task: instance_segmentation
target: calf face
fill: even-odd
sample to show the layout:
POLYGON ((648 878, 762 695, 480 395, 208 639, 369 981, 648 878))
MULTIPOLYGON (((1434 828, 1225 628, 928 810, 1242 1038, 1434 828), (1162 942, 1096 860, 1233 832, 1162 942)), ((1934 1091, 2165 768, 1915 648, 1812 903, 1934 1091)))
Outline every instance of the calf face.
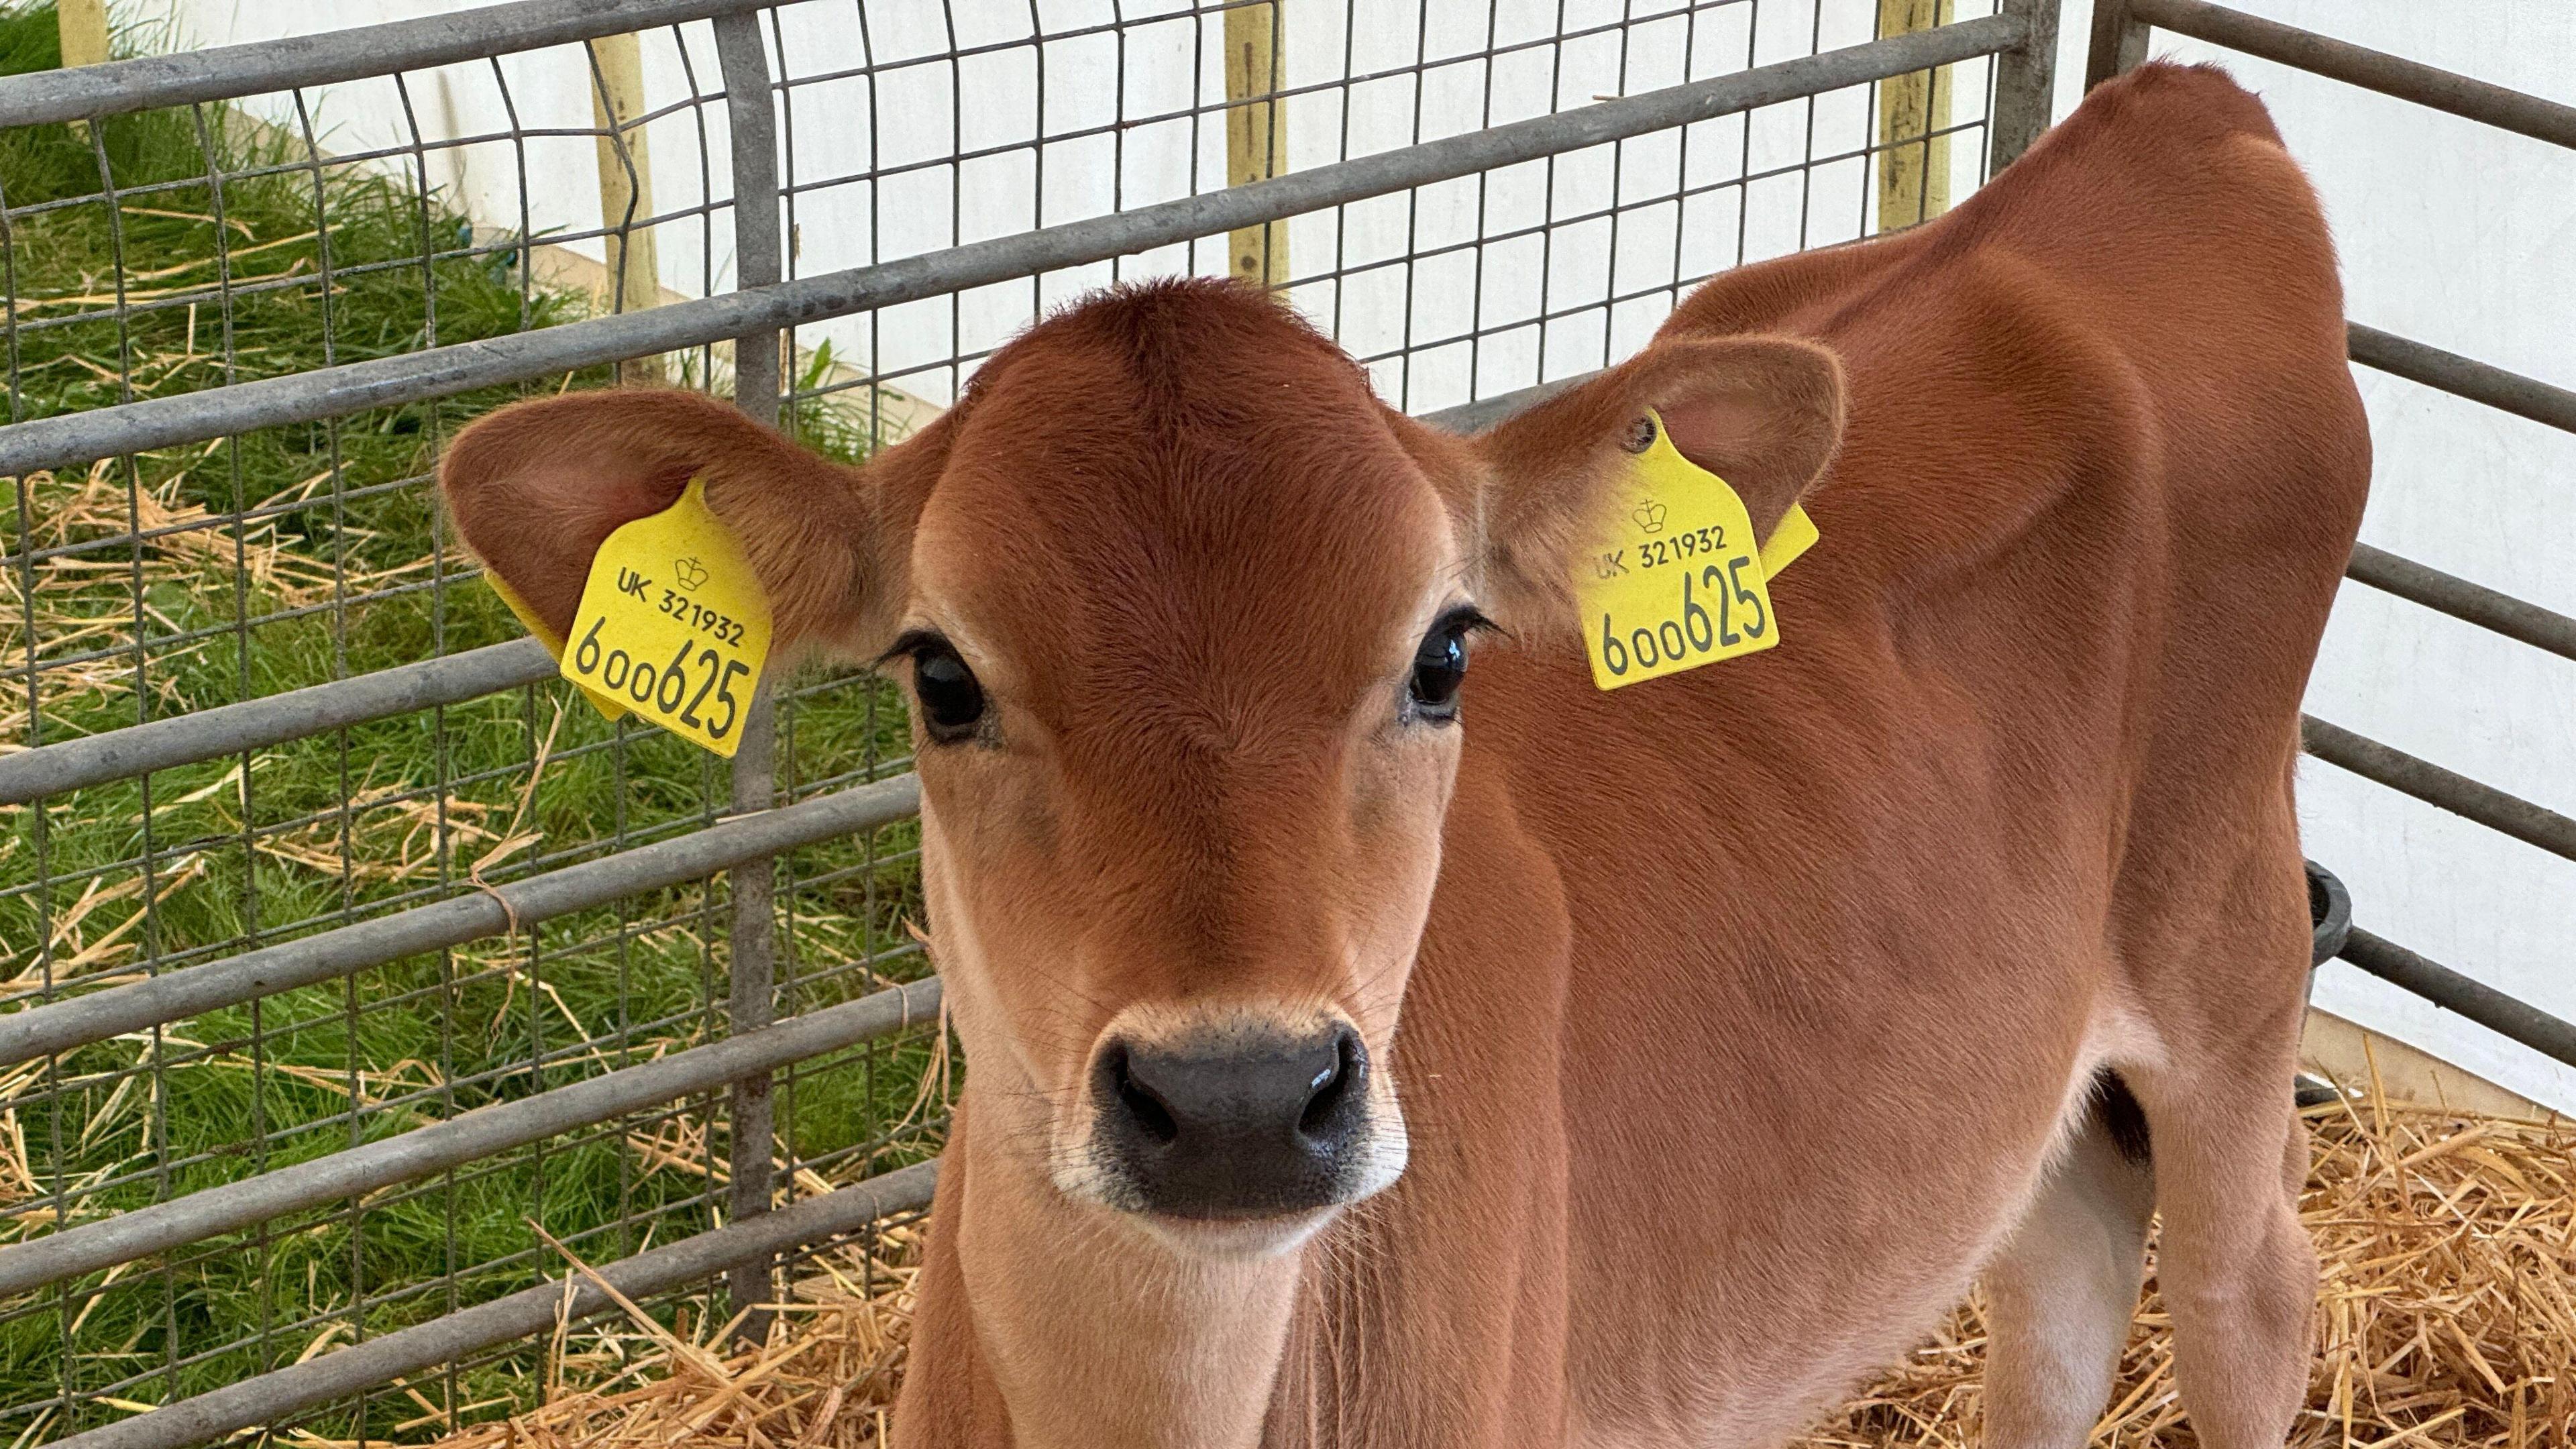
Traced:
POLYGON ((1765 530, 1827 462, 1841 429, 1840 373, 1820 349, 1775 338, 1668 344, 1555 398, 1474 445, 1433 432, 1379 404, 1359 368, 1280 307, 1226 284, 1188 283, 1115 293, 1043 324, 993 357, 957 406, 921 435, 852 470, 811 457, 717 403, 675 392, 613 392, 520 404, 466 430, 441 476, 463 537, 558 632, 568 625, 591 553, 616 524, 668 504, 693 474, 743 541, 771 598, 781 645, 874 661, 911 688, 932 944, 972 1066, 967 1095, 976 1125, 1065 1199, 1116 1215, 1182 1251, 1271 1252, 1302 1240, 1333 1208, 1387 1187, 1404 1168, 1408 1142, 1390 1058, 1401 1002, 1440 866, 1442 821, 1474 705, 1468 659, 1495 627, 1523 637, 1571 628, 1566 565, 1590 541, 1644 409, 1658 407, 1683 451, 1735 482, 1765 530))

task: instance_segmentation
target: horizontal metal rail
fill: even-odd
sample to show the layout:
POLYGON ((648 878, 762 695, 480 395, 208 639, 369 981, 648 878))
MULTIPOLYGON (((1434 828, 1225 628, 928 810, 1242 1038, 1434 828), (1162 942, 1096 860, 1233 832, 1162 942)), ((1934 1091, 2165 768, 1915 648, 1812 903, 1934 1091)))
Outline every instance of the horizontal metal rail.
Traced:
POLYGON ((2570 817, 2313 716, 2302 715, 2302 745, 2310 755, 2565 859, 2576 861, 2576 818, 2570 817))
POLYGON ((2566 659, 2576 660, 2576 617, 2571 617, 2369 545, 2357 543, 2347 569, 2348 578, 2566 659))
POLYGON ((20 75, 0 80, 0 128, 58 122, 351 81, 626 33, 751 10, 776 0, 521 0, 451 13, 308 35, 20 75))
POLYGON ((2576 1024, 2561 1019, 2363 929, 2352 928, 2339 957, 2344 961, 2561 1063, 2576 1067, 2576 1024))
POLYGON ((933 977, 519 1099, 483 1106, 428 1126, 0 1248, 0 1298, 421 1177, 892 1033, 937 1017, 941 985, 933 977))
POLYGON ((711 875, 717 871, 908 818, 919 810, 918 777, 906 774, 756 814, 733 817, 692 833, 473 893, 71 999, 36 1005, 0 1017, 0 1065, 28 1060, 337 977, 402 957, 456 945, 525 925, 711 875))
POLYGON ((439 658, 127 727, 0 757, 0 804, 25 803, 85 787, 223 757, 336 729, 468 700, 557 677, 556 661, 535 638, 524 638, 439 658))
POLYGON ((0 427, 0 477, 450 395, 877 309, 1116 257, 1995 53, 2018 44, 2027 27, 2009 15, 1994 15, 1623 98, 1240 186, 920 256, 551 328, 0 427))
POLYGON ((2348 323, 2348 353, 2355 362, 2561 430, 2576 432, 2576 392, 2358 323, 2348 323))
MULTIPOLYGON (((187 1449, 505 1343, 547 1332, 559 1321, 578 1322, 615 1309, 615 1301, 595 1283, 577 1273, 551 1282, 339 1349, 111 1424, 54 1441, 50 1449, 187 1449)), ((632 1302, 712 1278, 745 1257, 767 1257, 858 1232, 874 1222, 930 1206, 938 1164, 927 1161, 598 1267, 599 1276, 632 1302)))
POLYGON ((2213 44, 2561 146, 2576 148, 2576 108, 2200 0, 2126 0, 2128 17, 2213 44))

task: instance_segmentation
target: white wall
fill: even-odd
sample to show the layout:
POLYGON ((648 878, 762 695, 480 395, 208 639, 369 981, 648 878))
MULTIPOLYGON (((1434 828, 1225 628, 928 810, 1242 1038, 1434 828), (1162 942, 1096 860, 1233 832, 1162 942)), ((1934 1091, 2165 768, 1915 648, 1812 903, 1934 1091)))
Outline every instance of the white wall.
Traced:
MULTIPOLYGON (((824 188, 796 200, 798 271, 811 275, 1181 196, 1224 181, 1223 126, 1181 117, 1029 149, 1042 112, 1047 135, 1183 111, 1223 94, 1215 21, 1182 17, 1047 46, 1042 67, 1027 48, 797 88, 790 118, 793 177, 816 180, 997 147, 989 157, 824 188)), ((2576 385, 2576 300, 2563 259, 2576 249, 2576 155, 2304 75, 2237 57, 2230 68, 2264 95, 2320 187, 2342 244, 2354 318, 2557 383, 2576 385)), ((1540 314, 1858 233, 1865 221, 1867 172, 1851 159, 1494 244, 1299 287, 1294 299, 1362 355, 1417 349, 1375 368, 1388 395, 1424 409, 1596 366, 1637 346, 1670 303, 1663 294, 1539 326, 1540 314)), ((1307 166, 1869 38, 1869 0, 1770 0, 1640 24, 1626 50, 1609 37, 1523 51, 1490 64, 1415 66, 1485 47, 1488 16, 1501 43, 1617 19, 1618 0, 1286 0, 1290 85, 1391 73, 1290 104, 1290 162, 1307 166)), ((2302 781, 2310 850, 2351 884, 2363 925, 2564 1016, 2576 1016, 2576 867, 2310 761, 2302 781)), ((2560 810, 2576 809, 2576 666, 2348 584, 2311 693, 2315 713, 2560 810)), ((2366 540, 2559 610, 2576 613, 2576 439, 2361 368, 2379 459, 2366 540)), ((1534 164, 1292 222, 1290 251, 1300 277, 1490 236, 1693 185, 1847 151, 1867 136, 1867 101, 1856 93, 1705 124, 1623 149, 1534 164)), ((2430 6, 2410 0, 2233 0, 2246 9, 2564 101, 2575 101, 2576 7, 2557 0, 2430 6)), ((1111 278, 1107 265, 810 327, 799 338, 938 401, 963 377, 947 360, 992 347, 1051 303, 1111 278)), ((545 232, 598 226, 592 141, 587 135, 478 144, 433 160, 429 177, 489 225, 523 225, 545 232)), ((2337 963, 2320 975, 2317 1002, 2560 1108, 2576 1109, 2576 1075, 2337 963)), ((878 3, 829 0, 784 12, 786 72, 800 78, 949 49, 940 6, 878 3)), ((730 193, 721 106, 657 122, 650 141, 660 210, 730 193)), ((521 127, 582 130, 592 123, 580 53, 560 49, 503 60, 521 127)), ((432 136, 506 132, 510 122, 488 65, 413 78, 414 114, 432 136)), ((310 0, 176 0, 181 31, 205 43, 261 40, 319 27, 310 0)), ((327 147, 344 154, 409 139, 390 83, 339 86, 318 102, 327 147)), ((686 294, 731 286, 730 217, 662 228, 664 281, 686 294)), ((952 6, 965 47, 1025 37, 1026 6, 967 2, 952 6)), ((654 105, 689 95, 681 48, 667 30, 646 40, 654 105)), ((2077 98, 2089 5, 2068 0, 2058 114, 2077 98)), ((461 7, 425 0, 345 0, 326 16, 333 26, 461 7)), ((1119 275, 1222 268, 1218 243, 1135 258, 1119 275)), ((1108 0, 1042 4, 1050 33, 1108 22, 1108 0)), ((702 24, 684 42, 702 93, 719 84, 702 24)), ((1961 119, 1976 112, 1986 77, 1960 67, 1961 119)), ((1955 147, 1956 191, 1971 185, 1980 138, 1955 147)), ((2158 36, 2157 53, 2215 59, 2205 48, 2158 36)))

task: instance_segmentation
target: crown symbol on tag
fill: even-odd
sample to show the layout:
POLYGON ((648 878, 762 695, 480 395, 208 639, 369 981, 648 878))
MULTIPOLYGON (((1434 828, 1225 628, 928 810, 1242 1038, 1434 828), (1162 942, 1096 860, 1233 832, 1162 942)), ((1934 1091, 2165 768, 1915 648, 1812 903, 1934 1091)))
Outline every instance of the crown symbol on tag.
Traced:
POLYGON ((1649 500, 1634 510, 1631 515, 1644 533, 1653 534, 1662 532, 1668 512, 1667 506, 1661 502, 1649 500))
POLYGON ((681 587, 686 590, 694 591, 707 581, 708 572, 694 556, 675 560, 674 569, 681 587))

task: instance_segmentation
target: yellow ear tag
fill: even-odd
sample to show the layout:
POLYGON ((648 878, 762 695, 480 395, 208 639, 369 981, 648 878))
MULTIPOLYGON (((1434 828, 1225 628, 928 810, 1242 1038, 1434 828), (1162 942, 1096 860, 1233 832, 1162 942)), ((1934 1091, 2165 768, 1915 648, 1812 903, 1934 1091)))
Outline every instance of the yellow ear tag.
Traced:
POLYGON ((702 480, 692 478, 677 503, 660 513, 632 520, 611 533, 593 558, 568 649, 559 656, 562 677, 726 758, 732 757, 772 639, 767 600, 736 537, 706 505, 702 480))
MULTIPOLYGON (((499 574, 486 570, 485 579, 496 595, 505 603, 527 631, 540 642, 560 665, 564 651, 564 643, 505 581, 499 574)), ((625 707, 595 690, 584 688, 583 692, 605 719, 613 722, 629 712, 625 707)))
MULTIPOLYGON (((1577 562, 1573 587, 1596 685, 1604 691, 1766 649, 1779 642, 1763 561, 1745 503, 1723 479, 1691 463, 1673 446, 1659 416, 1648 412, 1654 435, 1650 446, 1636 459, 1600 544, 1577 562)), ((1806 547, 1798 542, 1780 551, 1784 563, 1806 547)), ((1791 541, 1787 518, 1773 542, 1791 541)))
POLYGON ((1766 577, 1777 577, 1820 538, 1820 532, 1800 504, 1793 503, 1760 548, 1760 557, 1766 577))

